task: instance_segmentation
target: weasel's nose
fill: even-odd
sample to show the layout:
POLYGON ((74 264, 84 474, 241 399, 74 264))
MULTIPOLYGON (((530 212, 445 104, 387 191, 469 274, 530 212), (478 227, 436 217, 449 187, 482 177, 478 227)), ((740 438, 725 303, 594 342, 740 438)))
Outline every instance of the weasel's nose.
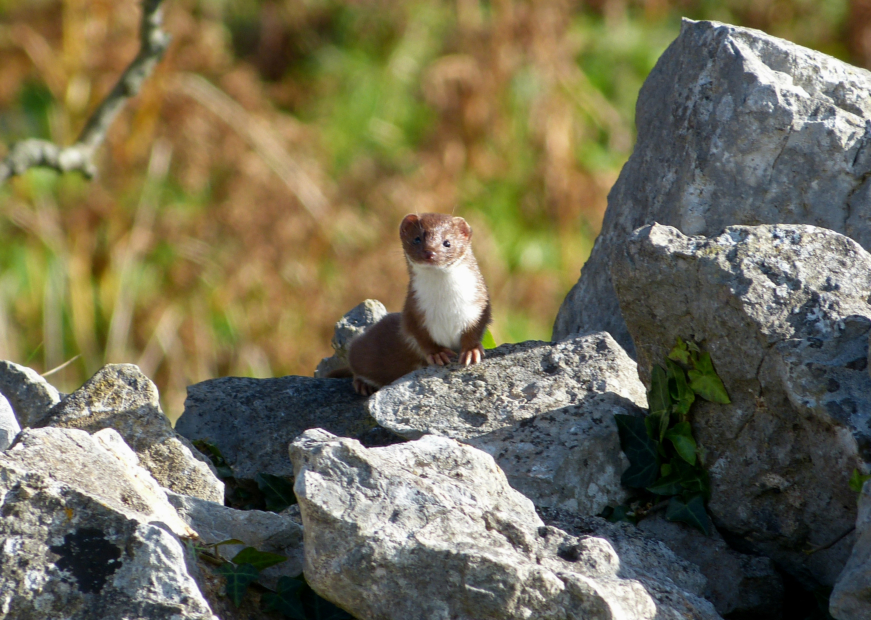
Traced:
POLYGON ((423 251, 423 256, 425 260, 430 261, 435 257, 435 252, 431 251, 423 251))

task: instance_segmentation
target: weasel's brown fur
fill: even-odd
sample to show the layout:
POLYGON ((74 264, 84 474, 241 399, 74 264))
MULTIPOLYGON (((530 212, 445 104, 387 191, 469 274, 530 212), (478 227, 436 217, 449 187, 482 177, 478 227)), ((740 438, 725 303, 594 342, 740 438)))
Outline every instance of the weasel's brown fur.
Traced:
POLYGON ((402 219, 400 235, 409 271, 409 285, 403 312, 389 314, 352 342, 349 351, 349 364, 354 376, 354 388, 361 394, 368 395, 405 374, 427 364, 446 365, 459 351, 459 361, 466 366, 479 362, 485 356, 481 341, 492 316, 488 292, 471 248, 471 229, 463 218, 440 214, 411 214, 402 219))

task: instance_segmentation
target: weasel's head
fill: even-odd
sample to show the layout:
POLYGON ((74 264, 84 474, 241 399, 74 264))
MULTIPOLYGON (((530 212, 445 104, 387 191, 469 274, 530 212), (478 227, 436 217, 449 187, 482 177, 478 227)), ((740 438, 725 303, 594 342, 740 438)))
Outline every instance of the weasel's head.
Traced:
POLYGON ((442 214, 427 213, 422 215, 410 214, 403 219, 400 228, 400 236, 406 257, 412 264, 442 268, 449 267, 464 257, 470 245, 472 229, 463 218, 442 214))

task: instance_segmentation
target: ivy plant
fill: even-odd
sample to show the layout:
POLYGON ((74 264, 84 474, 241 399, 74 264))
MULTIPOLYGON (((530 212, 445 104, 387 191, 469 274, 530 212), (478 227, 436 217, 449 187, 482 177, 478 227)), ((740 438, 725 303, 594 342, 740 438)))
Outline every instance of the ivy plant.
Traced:
MULTIPOLYGON (((696 343, 677 338, 676 345, 669 353, 664 366, 656 365, 652 368, 650 390, 648 394, 649 414, 644 418, 628 415, 615 415, 622 449, 631 464, 621 477, 621 483, 629 488, 643 489, 655 496, 667 498, 666 519, 691 525, 710 535, 711 523, 704 507, 710 496, 709 477, 703 466, 699 448, 693 436, 689 418, 690 409, 697 397, 713 402, 727 404, 731 402, 720 377, 716 373, 709 353, 702 351, 696 343)), ((635 520, 639 514, 624 506, 606 510, 604 514, 610 520, 635 520)))

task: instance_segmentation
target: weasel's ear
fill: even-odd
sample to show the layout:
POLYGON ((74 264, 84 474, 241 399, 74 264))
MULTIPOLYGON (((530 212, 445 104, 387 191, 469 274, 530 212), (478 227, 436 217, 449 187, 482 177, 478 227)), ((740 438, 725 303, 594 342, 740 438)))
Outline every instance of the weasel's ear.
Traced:
POLYGON ((404 217, 401 223, 400 228, 400 234, 403 234, 410 230, 413 227, 419 225, 419 216, 415 214, 409 214, 404 217))
POLYGON ((470 239, 472 235, 472 230, 468 223, 466 222, 464 218, 458 216, 453 218, 453 224, 457 229, 466 239, 470 239))

